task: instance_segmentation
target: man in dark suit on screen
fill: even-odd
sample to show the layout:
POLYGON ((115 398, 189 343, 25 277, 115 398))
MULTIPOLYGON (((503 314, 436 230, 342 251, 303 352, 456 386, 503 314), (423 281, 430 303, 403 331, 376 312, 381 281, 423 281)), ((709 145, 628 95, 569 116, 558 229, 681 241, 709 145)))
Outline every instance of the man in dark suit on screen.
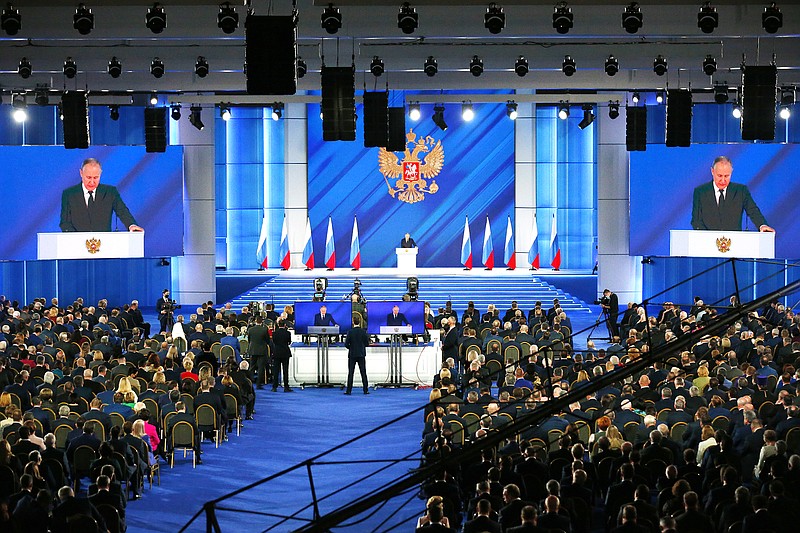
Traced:
POLYGON ((100 184, 100 178, 102 171, 100 163, 95 158, 89 158, 84 161, 80 169, 81 183, 64 190, 62 194, 60 227, 63 232, 111 231, 112 215, 115 214, 129 231, 145 231, 136 222, 120 195, 116 187, 100 184))
POLYGON ((754 201, 747 186, 739 183, 731 183, 731 177, 733 170, 732 164, 729 158, 725 156, 720 156, 715 159, 711 169, 713 181, 696 187, 693 194, 693 204, 691 225, 694 230, 709 230, 742 231, 742 214, 746 212, 751 221, 762 232, 775 232, 768 224, 765 218, 754 201))
POLYGON ((411 238, 410 234, 406 233, 400 243, 400 247, 403 248, 413 248, 417 247, 417 245, 413 238, 411 238))
POLYGON ((410 323, 407 319, 404 314, 399 311, 399 306, 395 305, 393 308, 392 313, 387 314, 386 323, 387 326, 403 326, 410 325, 410 323))
POLYGON ((319 313, 315 314, 314 319, 314 326, 332 326, 337 324, 333 316, 327 313, 327 307, 324 305, 320 307, 319 313))

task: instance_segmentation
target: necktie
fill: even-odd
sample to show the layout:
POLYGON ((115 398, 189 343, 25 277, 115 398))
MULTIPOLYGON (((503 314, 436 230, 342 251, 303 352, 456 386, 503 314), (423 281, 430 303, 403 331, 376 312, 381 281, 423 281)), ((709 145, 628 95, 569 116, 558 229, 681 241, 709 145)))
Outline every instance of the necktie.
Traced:
POLYGON ((722 211, 725 203, 724 189, 719 189, 718 207, 720 211, 722 211))
POLYGON ((94 191, 89 191, 89 193, 88 206, 90 210, 94 207, 95 200, 94 199, 94 191))

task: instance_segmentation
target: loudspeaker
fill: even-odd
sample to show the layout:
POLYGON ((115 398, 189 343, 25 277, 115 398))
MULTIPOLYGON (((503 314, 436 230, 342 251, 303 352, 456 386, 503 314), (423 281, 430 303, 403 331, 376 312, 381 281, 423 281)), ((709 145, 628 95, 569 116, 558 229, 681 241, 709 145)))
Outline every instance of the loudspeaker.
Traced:
POLYGON ((263 95, 294 95, 297 90, 297 74, 296 70, 297 50, 297 32, 295 16, 262 16, 248 15, 245 22, 246 36, 246 61, 247 93, 263 95))
POLYGON ((774 140, 776 127, 777 83, 777 68, 773 65, 767 66, 745 66, 743 70, 742 105, 741 134, 743 140, 774 140))
POLYGON ((672 89, 667 91, 666 128, 666 147, 689 147, 691 143, 692 111, 692 93, 688 90, 672 89))
POLYGON ((628 151, 646 151, 647 131, 647 110, 645 106, 639 107, 626 107, 626 146, 628 151))
POLYGON ((386 92, 364 92, 364 104, 363 108, 364 118, 364 147, 386 147, 388 142, 389 130, 388 105, 388 91, 386 92))
POLYGON ((167 133, 166 129, 167 115, 167 107, 144 108, 145 132, 145 140, 146 152, 165 152, 167 145, 167 133))
POLYGON ((406 112, 405 107, 392 107, 388 109, 389 121, 389 130, 388 141, 386 149, 393 152, 406 150, 405 124, 406 112))
POLYGON ((89 147, 90 140, 88 110, 88 96, 86 92, 66 92, 62 95, 61 104, 61 108, 63 115, 63 129, 64 147, 67 149, 85 149, 89 147))
POLYGON ((323 67, 321 79, 323 121, 322 119, 323 135, 323 140, 330 141, 340 140, 349 141, 355 140, 356 121, 355 108, 355 67, 323 67))

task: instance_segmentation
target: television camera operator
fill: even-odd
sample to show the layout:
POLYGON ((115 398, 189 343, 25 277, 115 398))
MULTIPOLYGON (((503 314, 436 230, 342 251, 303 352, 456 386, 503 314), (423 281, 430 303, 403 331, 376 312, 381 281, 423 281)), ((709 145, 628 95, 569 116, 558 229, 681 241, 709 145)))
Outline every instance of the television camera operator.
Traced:
POLYGON ((618 316, 619 310, 618 296, 607 288, 603 292, 603 296, 596 303, 602 306, 603 312, 606 316, 609 332, 612 338, 619 336, 618 316))
POLYGON ((162 297, 157 301, 156 306, 159 317, 159 321, 161 326, 161 332, 170 332, 174 324, 174 311, 182 306, 176 304, 175 300, 170 299, 170 293, 169 289, 164 289, 162 292, 162 297))

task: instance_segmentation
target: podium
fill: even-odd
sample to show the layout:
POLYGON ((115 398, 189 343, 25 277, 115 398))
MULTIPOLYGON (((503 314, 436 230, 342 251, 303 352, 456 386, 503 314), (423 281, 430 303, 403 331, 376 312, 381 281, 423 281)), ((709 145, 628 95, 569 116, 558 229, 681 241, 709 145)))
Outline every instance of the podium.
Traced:
POLYGON ((37 233, 37 260, 87 259, 144 258, 144 232, 126 232, 65 232, 37 233))
POLYGON ((320 387, 326 387, 343 386, 343 384, 337 384, 331 383, 330 378, 329 351, 330 335, 339 335, 339 325, 332 326, 308 326, 308 335, 317 337, 317 376, 316 383, 309 384, 304 382, 301 386, 303 388, 310 385, 320 387))
POLYGON ((775 232, 739 231, 695 230, 670 230, 670 255, 686 257, 746 258, 752 258, 773 259, 775 254, 775 232))
POLYGON ((376 384, 376 387, 414 387, 415 383, 403 382, 402 373, 402 335, 407 335, 412 334, 412 326, 407 326, 380 326, 380 334, 385 335, 390 335, 388 366, 389 370, 387 382, 376 384))
POLYGON ((396 248, 397 262, 397 268, 401 271, 416 271, 416 262, 418 251, 417 246, 412 248, 396 248))

